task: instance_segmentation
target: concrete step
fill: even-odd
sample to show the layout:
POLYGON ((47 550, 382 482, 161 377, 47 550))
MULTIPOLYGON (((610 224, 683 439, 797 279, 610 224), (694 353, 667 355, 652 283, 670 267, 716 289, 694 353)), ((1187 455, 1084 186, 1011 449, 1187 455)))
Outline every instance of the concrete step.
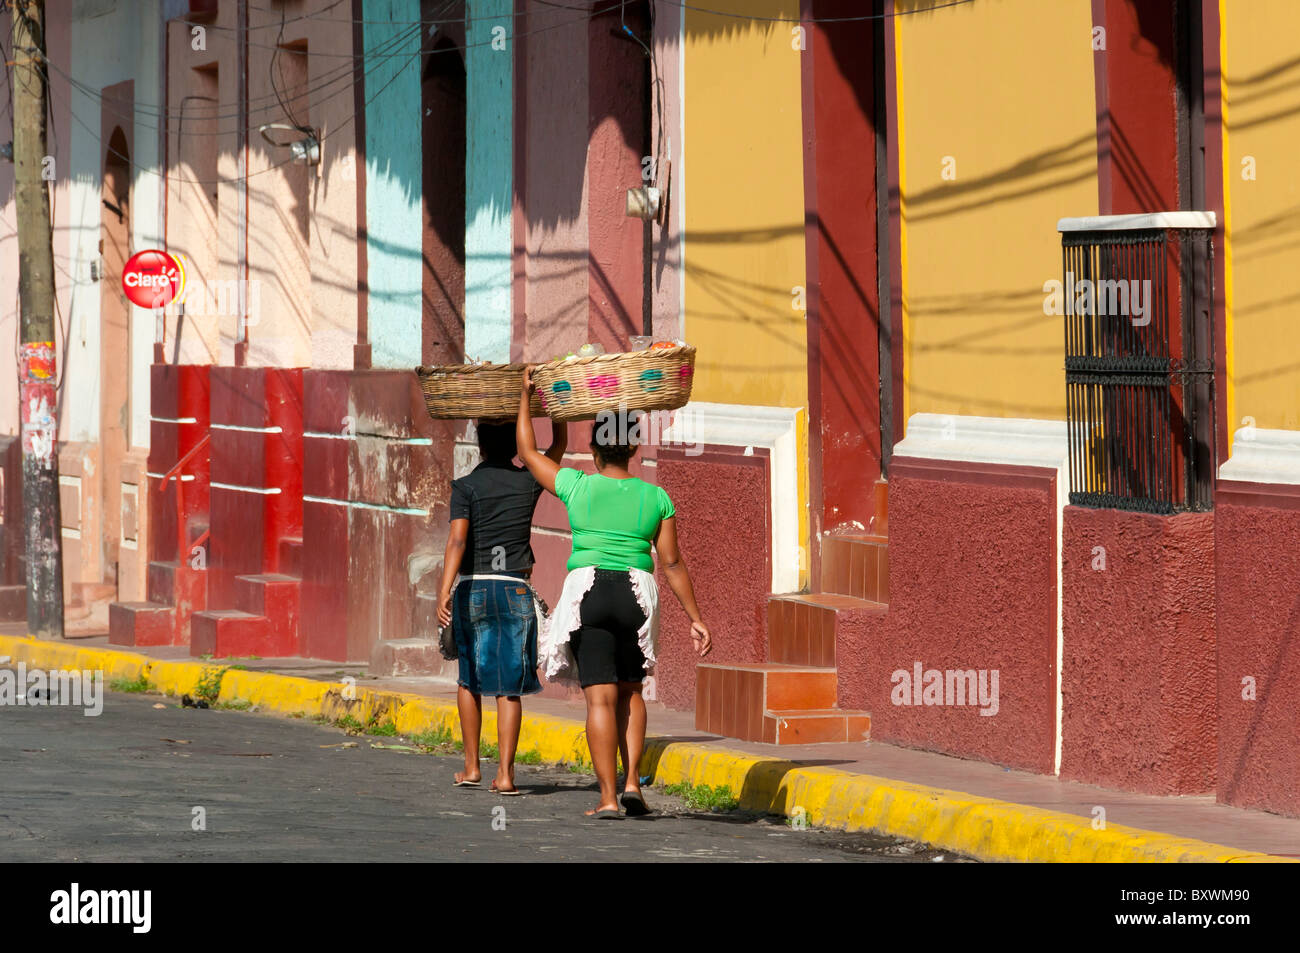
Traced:
POLYGON ((186 619, 195 611, 202 611, 206 606, 206 570, 195 568, 187 561, 151 561, 148 566, 147 583, 147 594, 150 601, 177 607, 186 619))
POLYGON ((762 663, 700 663, 697 667, 696 698, 696 728, 744 740, 763 741, 765 713, 772 711, 832 709, 836 704, 837 676, 835 668, 803 666, 766 662, 762 663))
POLYGON ((194 615, 191 620, 190 654, 194 657, 209 655, 217 658, 250 656, 269 657, 291 656, 296 654, 296 644, 284 644, 273 639, 270 621, 267 617, 238 610, 205 610, 194 615))
POLYGON ((235 576, 235 608, 251 615, 265 617, 269 624, 268 640, 276 646, 291 646, 293 650, 275 653, 279 655, 299 655, 300 630, 300 597, 301 579, 293 575, 266 573, 235 576))
POLYGON ((824 535, 822 543, 821 588, 824 592, 840 594, 884 604, 889 601, 889 576, 888 537, 868 534, 824 535))
POLYGON ((207 597, 207 574, 205 568, 195 568, 188 559, 182 561, 150 561, 147 571, 147 596, 150 602, 175 607, 176 644, 188 644, 191 630, 191 621, 194 613, 205 609, 207 597))
POLYGON ((869 739, 871 719, 867 712, 833 709, 773 711, 764 713, 762 741, 773 744, 807 744, 864 741, 869 739))
POLYGON ((455 685, 458 675, 458 663, 454 660, 448 661, 442 657, 436 641, 431 639, 409 638, 407 639, 383 640, 377 642, 372 652, 369 673, 375 675, 432 677, 440 679, 451 685, 455 685))
POLYGON ((177 632, 175 610, 172 606, 151 602, 114 602, 109 605, 109 642, 116 645, 131 646, 154 646, 178 644, 176 640, 177 632))
POLYGON ((70 584, 72 604, 78 606, 91 606, 95 603, 115 599, 117 595, 117 588, 115 584, 103 582, 89 582, 75 581, 70 584))
POLYGON ((842 612, 886 612, 888 607, 876 602, 835 593, 814 593, 810 594, 787 594, 770 596, 767 606, 768 654, 771 661, 785 664, 833 667, 836 663, 836 628, 842 612))

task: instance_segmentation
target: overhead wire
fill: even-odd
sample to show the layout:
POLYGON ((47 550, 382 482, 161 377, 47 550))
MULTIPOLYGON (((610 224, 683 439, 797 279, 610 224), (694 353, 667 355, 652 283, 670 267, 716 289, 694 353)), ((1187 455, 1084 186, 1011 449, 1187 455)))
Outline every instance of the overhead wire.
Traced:
MULTIPOLYGON (((291 157, 282 162, 275 163, 256 172, 229 178, 205 179, 188 179, 164 173, 135 163, 129 156, 119 156, 122 160, 138 171, 166 178, 171 182, 196 185, 231 184, 273 171, 288 165, 297 160, 291 157)), ((372 96, 367 99, 364 105, 369 106, 402 74, 409 63, 424 55, 435 55, 439 53, 457 53, 461 50, 490 46, 502 39, 495 37, 478 43, 467 43, 461 48, 427 51, 421 48, 412 53, 399 54, 391 58, 405 60, 384 85, 372 96)), ((503 39, 516 40, 558 29, 618 8, 620 0, 615 0, 603 8, 593 8, 590 13, 535 29, 516 34, 507 34, 503 39)), ((70 101, 68 105, 68 113, 76 123, 92 135, 99 136, 77 114, 70 101)), ((356 119, 355 112, 328 133, 321 136, 320 142, 346 128, 356 119)), ((135 125, 159 132, 161 127, 137 121, 135 125)), ((66 76, 58 67, 54 66, 55 71, 66 76)), ((108 152, 117 154, 110 146, 108 152)), ((399 38, 392 38, 389 42, 396 42, 399 38)), ((102 105, 104 98, 98 96, 102 105)), ((113 107, 105 105, 111 112, 113 107)), ((118 113, 125 118, 126 114, 118 113)))

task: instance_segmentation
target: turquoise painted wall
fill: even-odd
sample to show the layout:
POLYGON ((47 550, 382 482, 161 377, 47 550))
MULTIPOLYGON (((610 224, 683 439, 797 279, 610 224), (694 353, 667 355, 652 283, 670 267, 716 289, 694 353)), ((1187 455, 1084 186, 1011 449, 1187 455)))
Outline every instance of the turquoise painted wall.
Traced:
POLYGON ((366 209, 369 299, 367 311, 373 366, 411 368, 421 363, 421 270, 422 264, 420 71, 419 0, 364 0, 364 42, 366 57, 365 99, 366 209))
POLYGON ((470 23, 466 41, 467 53, 466 286, 466 355, 471 358, 509 362, 512 323, 511 292, 513 133, 512 86, 514 52, 513 0, 473 0, 468 4, 470 23))

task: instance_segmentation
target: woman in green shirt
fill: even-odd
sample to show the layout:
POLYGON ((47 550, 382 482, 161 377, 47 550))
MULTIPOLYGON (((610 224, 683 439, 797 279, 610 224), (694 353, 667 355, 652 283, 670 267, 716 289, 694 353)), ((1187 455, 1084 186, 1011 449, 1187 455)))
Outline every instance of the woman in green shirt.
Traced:
POLYGON ((517 426, 518 456, 539 483, 566 506, 574 543, 563 591, 548 621, 540 649, 542 667, 550 680, 580 682, 587 703, 587 739, 600 788, 600 804, 585 813, 601 818, 618 818, 620 798, 616 788, 616 755, 621 755, 626 776, 620 803, 630 816, 650 813, 640 788, 638 765, 644 748, 647 712, 641 692, 643 679, 654 671, 658 625, 658 593, 651 550, 652 542, 667 581, 691 621, 691 639, 701 657, 711 650, 711 635, 703 622, 678 545, 675 509, 665 490, 634 477, 627 468, 637 446, 638 420, 626 414, 608 414, 593 423, 591 445, 596 474, 560 466, 537 450, 529 407, 531 368, 525 374, 517 426))

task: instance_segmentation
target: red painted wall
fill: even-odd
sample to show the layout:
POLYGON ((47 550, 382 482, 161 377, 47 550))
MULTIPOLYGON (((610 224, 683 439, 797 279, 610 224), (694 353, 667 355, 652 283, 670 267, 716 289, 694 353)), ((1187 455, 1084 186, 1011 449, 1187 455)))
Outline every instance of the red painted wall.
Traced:
POLYGON ((642 333, 645 256, 645 222, 625 215, 625 190, 641 185, 641 158, 649 152, 648 131, 649 92, 646 80, 647 60, 640 46, 620 31, 624 22, 644 43, 650 40, 645 2, 632 2, 623 8, 597 3, 600 14, 592 17, 589 26, 587 191, 589 255, 589 341, 601 343, 607 351, 626 350, 628 335, 642 333))
MULTIPOLYGON (((165 474, 209 432, 209 367, 205 365, 181 365, 155 364, 150 368, 150 446, 147 469, 150 473, 165 474), (191 418, 193 423, 175 423, 191 418)), ((177 560, 176 479, 170 480, 159 493, 160 480, 150 478, 148 490, 150 560, 177 560)), ((182 470, 195 478, 183 484, 183 517, 190 526, 189 540, 201 535, 197 525, 208 523, 210 447, 195 454, 182 470)))
MULTIPOLYGON (((657 472, 658 482, 674 501, 680 548, 689 571, 703 619, 709 627, 715 644, 708 661, 765 661, 767 657, 765 614, 770 585, 769 460, 760 450, 746 458, 740 448, 709 448, 708 452, 693 457, 680 450, 659 449, 657 472)), ((673 709, 694 708, 697 657, 689 637, 690 623, 661 572, 656 575, 660 593, 661 624, 656 689, 657 699, 673 709)))
POLYGON ((1220 802, 1300 817, 1300 646, 1295 635, 1300 627, 1300 554, 1295 545, 1300 536, 1300 487, 1220 482, 1217 488, 1215 519, 1215 572, 1217 596, 1218 702, 1217 798, 1220 802), (1246 677, 1254 679, 1255 699, 1243 698, 1246 677))
MULTIPOLYGON (((306 657, 348 660, 348 586, 349 520, 347 507, 315 500, 304 500, 300 640, 306 657)), ((348 390, 351 371, 310 370, 304 373, 304 430, 315 433, 341 433, 343 421, 349 416, 348 390)), ((348 461, 351 449, 348 440, 304 437, 303 495, 331 499, 348 499, 348 461)))
POLYGON ((1177 113, 1175 108, 1174 7, 1172 0, 1094 0, 1094 15, 1103 14, 1108 48, 1095 54, 1098 81, 1100 213, 1104 214, 1143 213, 1178 209, 1177 113))
POLYGON ((1204 513, 1163 516, 1069 506, 1064 513, 1063 586, 1064 658, 1062 668, 1063 717, 1061 777, 1152 794, 1202 793, 1214 787, 1216 755, 1214 537, 1214 515, 1204 513))
MULTIPOLYGON (((805 118, 805 190, 808 208, 808 326, 812 451, 815 468, 820 459, 821 504, 814 517, 813 533, 847 527, 866 530, 873 515, 871 487, 880 475, 878 297, 874 96, 874 20, 814 25, 804 60, 805 107, 812 119, 805 118)), ((812 7, 817 18, 850 17, 861 13, 861 0, 817 0, 812 7)))
POLYGON ((872 738, 1042 772, 1054 770, 1056 621, 1056 555, 1055 470, 973 464, 894 457, 890 477, 889 615, 860 620, 841 633, 837 648, 841 705, 872 712, 872 738), (894 671, 913 672, 916 661, 926 670, 977 670, 998 671, 998 713, 981 716, 979 706, 893 704, 894 671))
POLYGON ((214 486, 210 487, 210 538, 208 569, 208 609, 235 609, 235 575, 278 571, 279 539, 302 535, 303 404, 301 368, 212 367, 210 371, 211 414, 210 473, 212 484, 280 491, 260 493, 214 486), (251 429, 221 429, 218 425, 251 429))
POLYGON ((307 436, 303 493, 321 499, 304 501, 302 568, 302 641, 305 653, 313 657, 355 661, 368 660, 377 641, 411 637, 419 578, 413 580, 411 557, 431 554, 440 557, 445 547, 455 431, 462 423, 429 419, 414 373, 382 370, 335 371, 309 370, 304 375, 308 431, 341 437, 307 436))

